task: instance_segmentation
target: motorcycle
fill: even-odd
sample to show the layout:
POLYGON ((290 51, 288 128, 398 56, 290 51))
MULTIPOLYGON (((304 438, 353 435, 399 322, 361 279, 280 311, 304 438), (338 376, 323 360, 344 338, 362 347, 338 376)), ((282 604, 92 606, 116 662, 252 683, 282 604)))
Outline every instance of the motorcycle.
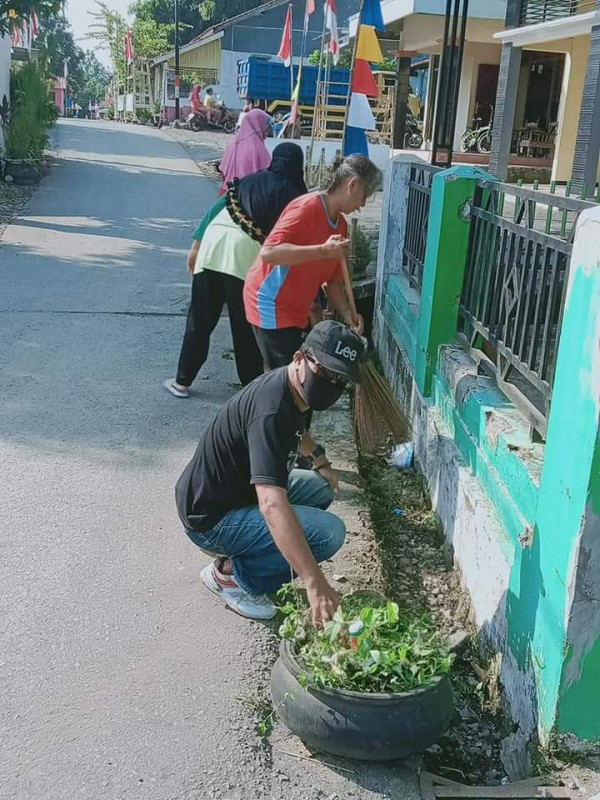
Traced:
POLYGON ((204 111, 196 111, 191 113, 186 120, 191 130, 195 132, 199 132, 203 130, 219 129, 229 134, 235 131, 237 119, 237 114, 228 108, 222 100, 213 110, 219 113, 218 120, 209 122, 204 111))
POLYGON ((422 146, 424 141, 422 132, 420 128, 419 123, 411 113, 407 113, 405 123, 404 146, 407 149, 418 149, 422 146))

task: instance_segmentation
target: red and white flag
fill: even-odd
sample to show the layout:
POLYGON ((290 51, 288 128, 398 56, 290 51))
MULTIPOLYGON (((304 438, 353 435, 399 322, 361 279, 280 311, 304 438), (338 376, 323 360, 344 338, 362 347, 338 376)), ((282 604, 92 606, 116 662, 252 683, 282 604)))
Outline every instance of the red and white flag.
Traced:
POLYGON ((36 39, 39 34, 39 22, 38 17, 35 10, 33 9, 30 16, 30 30, 32 39, 36 39))
POLYGON ((22 39, 22 31, 21 27, 17 25, 13 29, 11 33, 11 44, 13 48, 15 48, 23 46, 22 39))
POLYGON ((284 61, 286 67, 290 67, 292 58, 292 6, 291 2, 288 6, 281 43, 279 50, 277 55, 284 61))
POLYGON ((307 0, 306 7, 306 15, 310 15, 311 14, 315 11, 316 7, 316 5, 315 0, 307 0))
POLYGON ((335 0, 325 0, 325 5, 326 27, 330 34, 329 47, 329 51, 332 56, 333 64, 337 65, 340 53, 336 11, 337 11, 335 0))
POLYGON ((124 51, 125 59, 128 64, 132 63, 134 59, 134 54, 132 36, 130 29, 128 28, 124 38, 124 51))

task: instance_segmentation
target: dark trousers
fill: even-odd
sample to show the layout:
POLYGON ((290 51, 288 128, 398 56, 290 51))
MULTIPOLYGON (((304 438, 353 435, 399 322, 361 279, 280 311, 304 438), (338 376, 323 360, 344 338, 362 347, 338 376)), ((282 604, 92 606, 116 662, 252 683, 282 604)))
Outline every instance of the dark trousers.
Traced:
POLYGON ((275 329, 264 329, 253 326, 254 334, 267 370, 275 369, 290 364, 296 351, 300 349, 303 341, 305 332, 301 329, 295 327, 275 329))
POLYGON ((238 377, 243 386, 247 384, 263 373, 263 362, 251 327, 246 319, 243 301, 243 292, 244 282, 236 277, 210 270, 205 270, 193 276, 191 301, 188 311, 186 327, 179 360, 176 381, 183 386, 191 386, 201 368, 207 359, 211 335, 220 317, 224 304, 227 304, 238 377))

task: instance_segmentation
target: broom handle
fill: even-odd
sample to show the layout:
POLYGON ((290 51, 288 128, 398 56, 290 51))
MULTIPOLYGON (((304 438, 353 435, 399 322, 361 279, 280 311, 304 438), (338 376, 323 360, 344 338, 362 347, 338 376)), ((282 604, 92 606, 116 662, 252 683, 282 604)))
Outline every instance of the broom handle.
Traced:
POLYGON ((355 321, 358 321, 358 314, 353 291, 347 260, 342 257, 341 264, 345 288, 350 309, 354 317, 355 321))

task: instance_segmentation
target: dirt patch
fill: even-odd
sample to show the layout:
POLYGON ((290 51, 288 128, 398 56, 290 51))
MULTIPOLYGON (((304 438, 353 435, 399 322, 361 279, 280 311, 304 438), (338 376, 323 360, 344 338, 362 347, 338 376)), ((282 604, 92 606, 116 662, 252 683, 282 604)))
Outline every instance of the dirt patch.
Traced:
POLYGON ((495 659, 485 660, 482 656, 474 629, 469 632, 469 602, 460 586, 458 574, 453 568, 452 549, 444 541, 431 508, 423 477, 412 470, 396 471, 380 459, 361 456, 360 466, 387 595, 417 614, 429 613, 441 631, 461 649, 451 673, 456 703, 456 713, 451 727, 441 740, 424 753, 424 767, 430 771, 469 784, 500 784, 506 774, 500 757, 502 741, 511 730, 501 711, 497 677, 498 665, 495 659))
POLYGON ((0 181, 0 241, 7 226, 11 224, 24 210, 27 206, 35 188, 32 186, 20 186, 0 181))

